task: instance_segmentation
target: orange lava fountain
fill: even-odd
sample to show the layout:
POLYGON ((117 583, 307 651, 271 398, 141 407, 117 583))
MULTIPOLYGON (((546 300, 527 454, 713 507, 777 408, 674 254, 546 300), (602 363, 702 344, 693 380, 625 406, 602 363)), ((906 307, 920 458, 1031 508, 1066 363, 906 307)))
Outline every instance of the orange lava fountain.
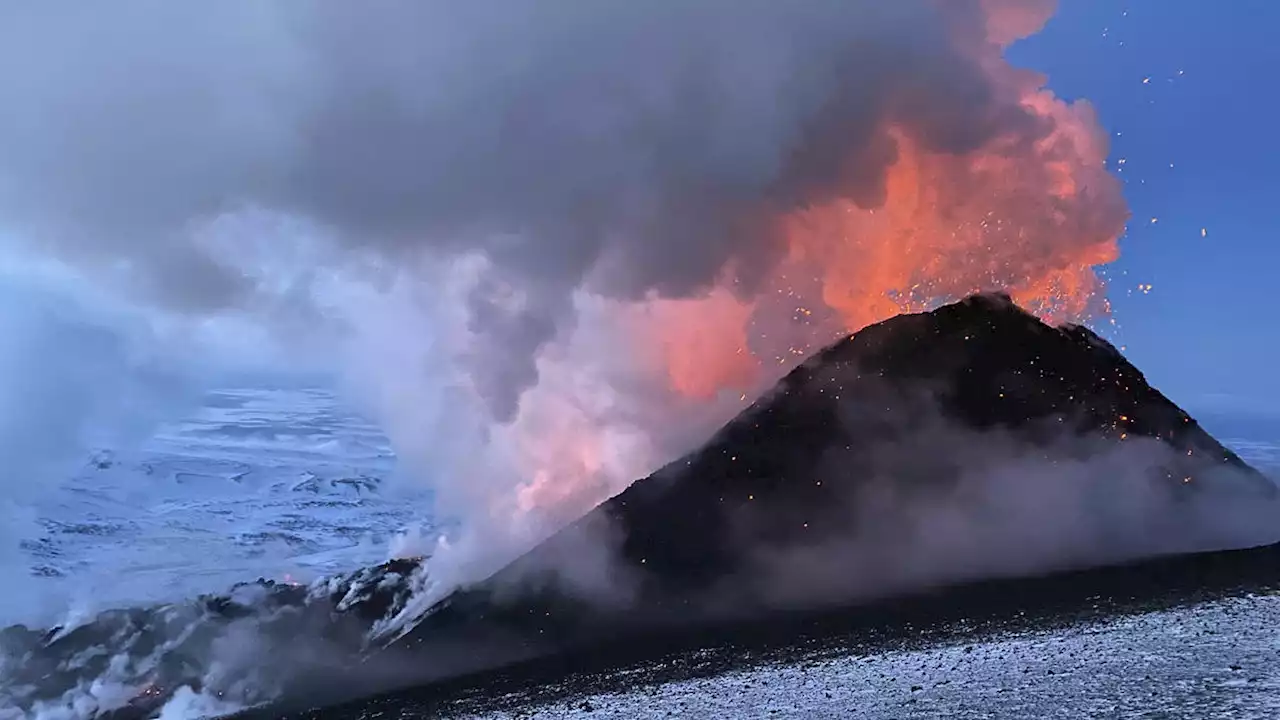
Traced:
POLYGON ((706 398, 722 390, 749 391, 762 379, 760 369, 800 359, 838 335, 851 332, 900 313, 918 311, 983 290, 1007 291, 1018 303, 1051 321, 1082 321, 1110 311, 1098 269, 1118 258, 1118 240, 1128 216, 1118 180, 1105 169, 1108 141, 1087 102, 1066 103, 1044 87, 1044 77, 1009 65, 1001 52, 1009 42, 1039 30, 1053 10, 1053 3, 986 0, 988 43, 972 49, 998 89, 1010 94, 1035 122, 1017 132, 1000 135, 964 155, 930 152, 908 126, 886 121, 882 130, 895 152, 878 206, 862 207, 852 200, 838 199, 794 211, 778 219, 777 241, 784 245, 786 257, 769 284, 769 292, 747 299, 735 299, 730 280, 701 300, 653 301, 660 309, 645 331, 665 346, 670 388, 686 396, 706 398), (760 319, 790 317, 790 328, 760 319), (785 335, 787 342, 757 342, 771 335, 785 335))
POLYGON ((960 154, 933 151, 919 129, 888 116, 879 130, 892 155, 878 203, 868 207, 840 195, 767 219, 780 259, 763 285, 742 289, 729 265, 718 283, 700 297, 680 299, 656 297, 632 303, 595 300, 605 310, 580 320, 581 326, 613 329, 614 338, 559 360, 562 377, 585 378, 605 365, 626 367, 634 377, 658 379, 647 391, 618 390, 604 402, 582 402, 588 381, 574 380, 551 390, 545 383, 527 393, 512 431, 537 453, 524 453, 527 480, 519 495, 519 515, 580 513, 682 449, 662 437, 701 438, 797 362, 838 337, 903 312, 920 311, 978 291, 1005 290, 1021 305, 1051 321, 1083 321, 1109 313, 1099 268, 1118 258, 1118 239, 1129 216, 1118 180, 1106 170, 1107 138, 1087 102, 1066 102, 1047 90, 1043 76, 1008 65, 1002 52, 1009 42, 1038 31, 1054 10, 1045 0, 982 0, 988 19, 986 40, 968 49, 986 70, 1004 105, 1021 109, 1030 122, 1005 123, 1011 128, 960 154), (603 469, 620 437, 628 438, 627 460, 603 469))

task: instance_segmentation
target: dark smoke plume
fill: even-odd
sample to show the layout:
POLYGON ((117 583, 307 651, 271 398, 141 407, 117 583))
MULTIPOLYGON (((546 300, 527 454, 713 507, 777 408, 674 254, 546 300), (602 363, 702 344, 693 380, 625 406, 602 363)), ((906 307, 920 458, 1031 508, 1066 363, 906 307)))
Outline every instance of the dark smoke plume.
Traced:
MULTIPOLYGON (((885 200, 885 171, 900 155, 894 128, 926 152, 964 154, 1005 135, 1032 144, 1054 133, 1052 117, 1033 112, 988 66, 1001 45, 1040 28, 1052 3, 966 0, 699 0, 598 0, 272 4, 240 0, 213 3, 141 1, 70 6, 61 3, 13 4, 0 11, 0 84, 6 89, 0 135, 0 220, 29 245, 122 281, 183 311, 250 307, 272 287, 263 274, 199 232, 219 217, 251 211, 300 219, 339 247, 326 264, 370 258, 410 268, 423 257, 485 256, 485 280, 470 293, 473 376, 495 419, 511 419, 522 391, 537 382, 537 351, 572 326, 574 290, 627 299, 698 296, 731 272, 736 293, 750 297, 785 253, 772 218, 841 197, 871 209, 885 200)), ((283 245, 265 224, 240 230, 283 245)))

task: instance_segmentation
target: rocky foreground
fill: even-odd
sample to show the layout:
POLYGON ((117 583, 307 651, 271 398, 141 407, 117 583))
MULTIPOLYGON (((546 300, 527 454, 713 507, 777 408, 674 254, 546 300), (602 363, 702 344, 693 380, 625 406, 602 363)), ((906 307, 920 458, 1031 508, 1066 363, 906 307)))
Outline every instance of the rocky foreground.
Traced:
POLYGON ((806 361, 696 452, 639 481, 485 581, 411 613, 426 570, 420 561, 400 561, 302 587, 259 582, 189 604, 107 613, 75 628, 4 630, 0 714, 75 706, 80 717, 145 718, 185 696, 209 713, 276 699, 265 716, 412 685, 418 703, 452 698, 470 683, 513 677, 526 684, 559 672, 623 663, 676 648, 830 635, 909 635, 930 624, 1052 615, 1088 606, 1125 609, 1266 585, 1280 575, 1277 548, 1190 555, 1195 550, 1258 546, 1275 539, 1276 485, 1232 454, 1147 381, 1115 348, 1084 327, 1050 328, 999 295, 982 295, 926 313, 896 317, 840 341, 806 361))

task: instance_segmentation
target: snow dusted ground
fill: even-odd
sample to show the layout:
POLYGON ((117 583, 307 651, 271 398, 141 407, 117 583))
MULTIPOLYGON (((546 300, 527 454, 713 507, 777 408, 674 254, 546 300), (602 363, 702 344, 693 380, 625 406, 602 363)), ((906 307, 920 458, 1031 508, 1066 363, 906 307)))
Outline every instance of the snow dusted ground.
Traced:
MULTIPOLYGON (((653 684, 644 681, 649 668, 628 669, 628 677, 601 681, 629 688, 621 691, 590 693, 529 708, 463 716, 474 718, 574 718, 598 720, 651 717, 744 718, 1151 718, 1196 720, 1213 717, 1273 719, 1280 713, 1280 597, 1255 595, 1048 631, 1013 633, 986 639, 873 653, 795 658, 708 677, 653 684)), ((384 717, 426 717, 409 711, 384 717)))
POLYGON ((22 543, 32 573, 11 580, 35 585, 51 611, 60 604, 64 613, 187 599, 204 592, 222 592, 238 582, 260 578, 305 582, 315 577, 385 560, 392 536, 429 516, 430 497, 406 483, 390 483, 396 460, 385 438, 375 426, 344 408, 333 393, 316 389, 231 389, 210 393, 196 416, 165 427, 140 452, 121 457, 105 450, 87 459, 82 470, 38 508, 40 532, 22 543))

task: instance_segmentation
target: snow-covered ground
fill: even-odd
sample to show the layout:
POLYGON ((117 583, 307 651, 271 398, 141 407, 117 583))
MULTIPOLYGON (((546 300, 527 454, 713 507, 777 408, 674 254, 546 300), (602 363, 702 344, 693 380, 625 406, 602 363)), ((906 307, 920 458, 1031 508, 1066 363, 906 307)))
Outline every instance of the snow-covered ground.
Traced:
POLYGON ((31 573, 5 567, 7 581, 32 585, 45 599, 45 607, 84 611, 187 598, 203 592, 224 591, 235 583, 259 578, 306 581, 316 576, 385 560, 391 538, 405 528, 429 520, 430 496, 409 482, 392 482, 396 458, 377 427, 343 407, 334 393, 319 389, 229 389, 210 393, 195 416, 163 427, 140 451, 125 456, 105 450, 85 459, 84 468, 55 492, 46 495, 37 509, 39 531, 21 544, 31 573))

